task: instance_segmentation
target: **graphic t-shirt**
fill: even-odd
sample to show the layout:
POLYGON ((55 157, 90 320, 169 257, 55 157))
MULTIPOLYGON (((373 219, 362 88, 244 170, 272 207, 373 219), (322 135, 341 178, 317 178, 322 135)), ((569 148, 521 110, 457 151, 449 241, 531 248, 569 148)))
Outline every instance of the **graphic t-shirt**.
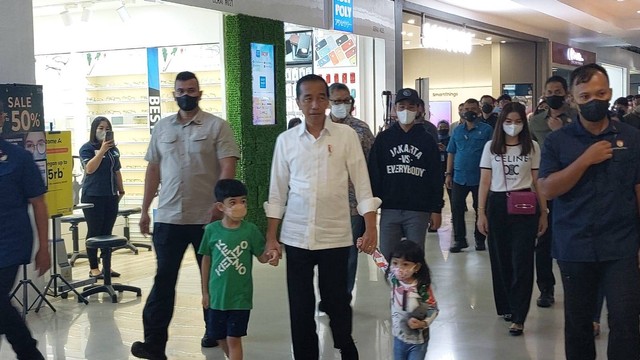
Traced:
POLYGON ((490 141, 485 144, 480 163, 480 168, 492 170, 492 174, 490 190, 494 192, 502 192, 519 190, 531 188, 533 181, 531 170, 538 170, 540 165, 541 152, 537 142, 533 140, 533 149, 531 153, 527 155, 521 155, 521 145, 507 146, 506 153, 501 155, 491 153, 490 148, 493 141, 490 141), (508 183, 505 186, 505 176, 508 183))
POLYGON ((428 328, 412 330, 408 327, 407 323, 412 312, 422 305, 427 307, 427 318, 423 319, 430 325, 438 314, 437 302, 433 294, 431 286, 425 288, 419 291, 417 287, 417 282, 407 283, 400 281, 390 274, 389 279, 392 285, 391 302, 392 324, 392 335, 407 344, 421 344, 428 341, 428 328))
POLYGON ((206 226, 201 245, 198 254, 211 256, 211 265, 209 283, 210 308, 217 310, 247 310, 252 308, 252 296, 253 292, 252 277, 252 270, 253 256, 259 256, 264 253, 265 243, 264 238, 256 226, 249 222, 243 221, 239 227, 235 229, 225 228, 220 220, 206 226))

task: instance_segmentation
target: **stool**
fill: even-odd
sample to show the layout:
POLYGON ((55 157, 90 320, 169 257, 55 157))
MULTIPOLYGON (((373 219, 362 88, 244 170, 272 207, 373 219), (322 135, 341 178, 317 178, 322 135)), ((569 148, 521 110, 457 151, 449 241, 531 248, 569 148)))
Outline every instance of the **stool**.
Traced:
POLYGON ((137 297, 141 296, 141 288, 120 284, 111 284, 111 258, 112 248, 115 247, 123 246, 127 243, 127 239, 125 237, 114 235, 103 235, 101 236, 92 237, 86 240, 86 247, 89 248, 101 249, 103 256, 102 260, 104 283, 103 285, 94 285, 84 288, 82 293, 82 297, 86 297, 101 292, 105 292, 109 294, 113 303, 117 303, 117 296, 116 291, 120 293, 124 291, 130 291, 135 292, 137 297))
POLYGON ((79 251, 79 237, 78 224, 82 222, 86 221, 83 214, 72 214, 72 215, 61 217, 61 223, 70 223, 70 228, 69 228, 72 233, 73 251, 69 259, 70 266, 74 266, 75 261, 80 258, 88 258, 87 253, 79 251))
POLYGON ((137 247, 143 247, 151 251, 152 247, 150 244, 140 243, 132 243, 130 240, 130 229, 129 216, 133 214, 137 214, 141 213, 141 207, 133 207, 135 208, 124 209, 120 209, 117 214, 123 217, 125 221, 123 229, 125 238, 127 239, 127 243, 125 245, 114 248, 113 251, 125 248, 129 249, 137 255, 138 251, 137 247))

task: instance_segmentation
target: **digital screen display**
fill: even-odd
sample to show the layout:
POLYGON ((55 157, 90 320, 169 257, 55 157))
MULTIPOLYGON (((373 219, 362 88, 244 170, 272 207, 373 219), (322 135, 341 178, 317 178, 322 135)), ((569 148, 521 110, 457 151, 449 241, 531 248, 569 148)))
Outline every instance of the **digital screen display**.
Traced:
POLYGON ((452 119, 451 120, 452 110, 451 105, 451 101, 429 101, 429 119, 433 124, 437 126, 440 121, 445 120, 450 124, 452 119))
POLYGON ((269 44, 251 43, 252 86, 253 122, 254 125, 274 125, 276 117, 275 110, 275 69, 274 48, 274 44, 269 44))

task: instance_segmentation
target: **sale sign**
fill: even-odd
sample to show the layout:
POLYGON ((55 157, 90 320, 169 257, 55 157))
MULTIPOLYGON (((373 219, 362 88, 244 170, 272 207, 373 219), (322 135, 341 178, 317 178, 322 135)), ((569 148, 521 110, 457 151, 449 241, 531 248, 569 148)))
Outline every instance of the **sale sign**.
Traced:
POLYGON ((48 182, 48 190, 46 197, 50 215, 67 215, 72 214, 73 210, 72 176, 73 162, 71 148, 71 131, 64 131, 62 132, 47 132, 46 137, 47 149, 46 174, 48 182))

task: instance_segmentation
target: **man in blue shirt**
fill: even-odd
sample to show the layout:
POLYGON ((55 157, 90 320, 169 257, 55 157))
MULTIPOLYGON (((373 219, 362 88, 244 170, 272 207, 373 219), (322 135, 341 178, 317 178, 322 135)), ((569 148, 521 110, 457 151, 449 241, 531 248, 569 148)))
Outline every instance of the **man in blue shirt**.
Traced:
POLYGON ((592 324, 598 289, 602 288, 607 301, 610 330, 607 359, 638 359, 640 355, 639 317, 640 313, 640 272, 638 265, 639 234, 638 225, 640 194, 640 132, 627 124, 610 121, 607 114, 612 94, 606 70, 599 65, 590 64, 575 69, 569 77, 573 96, 579 108, 579 119, 549 134, 544 143, 538 185, 545 198, 554 199, 552 255, 556 258, 561 271, 565 298, 565 350, 567 360, 588 360, 596 358, 592 324))
POLYGON ((35 254, 35 267, 40 276, 50 268, 50 261, 48 242, 48 215, 44 195, 46 190, 42 176, 34 161, 31 153, 4 140, 1 133, 5 121, 2 102, 0 105, 0 217, 1 221, 0 242, 0 334, 4 334, 16 353, 18 359, 44 359, 18 311, 11 305, 9 295, 12 289, 20 265, 31 263, 33 236, 28 207, 32 205, 40 247, 35 254))
MULTIPOLYGON (((464 103, 463 110, 464 126, 457 126, 451 136, 447 149, 448 156, 447 161, 447 170, 445 174, 445 184, 452 192, 451 204, 453 221, 454 240, 449 252, 456 253, 469 246, 466 239, 465 211, 466 199, 470 191, 473 198, 473 207, 476 212, 476 225, 477 221, 478 191, 480 176, 479 163, 485 143, 491 139, 493 131, 492 127, 480 121, 480 106, 477 99, 469 99, 464 103)), ((485 236, 475 227, 474 235, 476 246, 476 250, 481 251, 486 249, 485 242, 485 236)))

